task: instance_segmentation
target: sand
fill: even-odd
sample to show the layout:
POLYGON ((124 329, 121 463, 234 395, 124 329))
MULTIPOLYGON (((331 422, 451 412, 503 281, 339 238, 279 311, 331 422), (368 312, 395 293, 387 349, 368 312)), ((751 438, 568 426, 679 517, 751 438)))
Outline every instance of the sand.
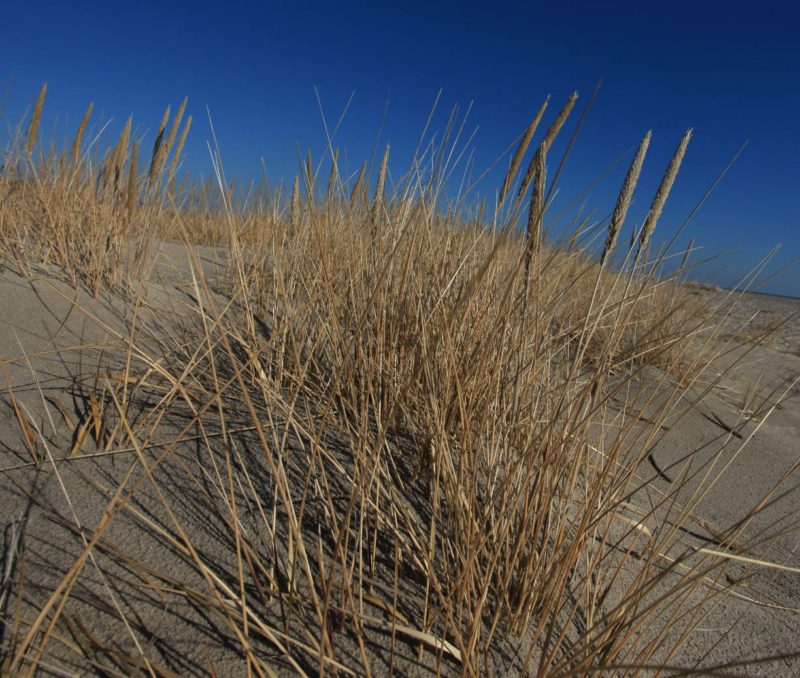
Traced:
MULTIPOLYGON (((58 626, 40 665, 55 675, 81 675, 93 670, 87 655, 122 674, 138 672, 136 643, 164 669, 180 675, 207 675, 209 662, 219 675, 244 675, 245 667, 232 634, 219 617, 208 613, 186 590, 205 590, 206 584, 157 493, 167 493, 170 508, 201 558, 232 585, 237 565, 229 527, 204 475, 211 472, 202 456, 200 443, 187 440, 155 470, 158 491, 133 462, 137 453, 133 448, 101 455, 107 441, 101 433, 77 446, 81 422, 90 419, 92 393, 103 386, 119 395, 127 358, 124 346, 134 330, 142 335, 136 346, 155 355, 163 344, 176 347, 197 320, 193 310, 204 294, 191 282, 184 247, 165 244, 156 258, 152 280, 143 288, 148 303, 138 307, 130 300, 138 290, 92 296, 59 280, 57 272, 38 269, 31 280, 6 261, 0 271, 0 354, 5 369, 0 385, 0 526, 5 527, 4 561, 10 563, 1 606, 3 651, 15 635, 24 636, 28 628, 12 629, 21 580, 24 586, 21 618, 30 621, 73 565, 106 512, 119 505, 110 497, 127 476, 126 488, 142 481, 127 507, 101 537, 68 600, 63 617, 72 627, 58 626), (26 419, 44 463, 33 465, 19 413, 26 419), (25 560, 10 558, 16 534, 24 546, 25 560), (100 649, 112 636, 117 655, 100 649), (120 620, 123 615, 134 628, 130 632, 120 620), (172 584, 154 572, 168 572, 172 584), (74 651, 81 638, 83 655, 74 651), (199 482, 190 482, 186 467, 199 482)), ((745 345, 730 352, 723 361, 734 365, 699 406, 691 405, 701 386, 685 395, 686 407, 670 434, 652 446, 647 489, 634 494, 630 503, 644 508, 657 492, 680 484, 679 500, 689 500, 712 458, 725 468, 701 500, 681 541, 698 549, 719 550, 718 536, 746 520, 754 507, 765 506, 736 539, 756 543, 745 559, 731 560, 723 578, 702 589, 714 602, 703 621, 673 657, 657 652, 656 659, 691 670, 774 657, 728 670, 737 675, 800 675, 800 487, 794 470, 800 459, 800 323, 796 317, 761 346, 745 345), (726 443, 721 462, 715 453, 726 443), (691 467, 684 460, 694 450, 691 467), (721 587, 733 595, 717 595, 721 587)), ((749 294, 737 312, 726 320, 722 337, 742 336, 742 323, 757 313, 765 325, 800 308, 800 301, 749 294)), ((399 634, 395 662, 398 675, 429 675, 438 667, 436 653, 429 648, 419 656, 419 644, 399 634)), ((377 611, 363 632, 375 676, 389 670, 390 627, 377 611)), ((486 670, 496 675, 518 673, 525 641, 498 641, 486 670)), ((301 658, 292 667, 269 642, 258 640, 253 647, 280 674, 318 671, 301 658)), ((172 419, 161 421, 155 440, 169 440, 191 417, 186 407, 178 407, 172 419)), ((212 249, 196 249, 208 280, 216 280, 223 272, 224 258, 212 249)), ((344 666, 360 666, 362 649, 343 640, 336 657, 344 666)), ((423 591, 413 580, 402 584, 408 599, 403 612, 411 619, 420 612, 411 601, 423 591)), ((378 571, 390 587, 393 565, 390 548, 386 545, 378 571)), ((439 665, 445 675, 458 673, 459 663, 445 652, 439 665)), ((156 445, 140 452, 152 463, 164 449, 156 445)), ((228 302, 223 293, 212 293, 212 300, 220 309, 228 302)), ((220 437, 212 427, 186 435, 220 437)), ((695 290, 702 301, 720 293, 695 290)), ((702 551, 685 565, 699 566, 702 551)), ((246 435, 240 453, 249 454, 246 435)))

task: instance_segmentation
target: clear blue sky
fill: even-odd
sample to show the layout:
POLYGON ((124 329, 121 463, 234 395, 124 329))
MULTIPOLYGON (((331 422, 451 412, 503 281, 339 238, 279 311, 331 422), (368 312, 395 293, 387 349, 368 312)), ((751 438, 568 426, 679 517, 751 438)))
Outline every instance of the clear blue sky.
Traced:
MULTIPOLYGON (((44 80, 49 84, 45 121, 52 128, 56 115, 72 134, 89 101, 95 102, 95 121, 112 119, 110 130, 115 135, 130 114, 149 144, 167 103, 175 108, 186 95, 194 121, 184 167, 195 174, 212 172, 206 144, 210 136, 205 106, 211 111, 228 177, 260 178, 262 156, 271 181, 290 180, 298 168, 296 143, 320 159, 327 146, 314 90, 317 86, 329 124, 337 120, 352 91, 356 94, 335 143, 345 150, 351 172, 372 153, 388 93, 392 94, 380 144, 392 143, 392 175, 405 171, 438 90, 444 90, 434 125, 441 131, 454 104, 470 111, 466 131, 478 130, 473 142, 476 173, 486 168, 521 133, 546 95, 551 94, 551 117, 574 89, 581 94, 569 131, 600 77, 604 81, 560 181, 559 201, 575 195, 650 128, 654 138, 628 228, 641 219, 674 148, 688 126, 695 130, 684 165, 656 233, 670 238, 730 158, 747 139, 750 144, 677 243, 684 247, 693 234, 706 255, 737 247, 703 272, 724 268, 715 281, 728 286, 779 242, 783 246, 770 271, 800 255, 800 12, 796 3, 732 2, 628 2, 605 6, 591 2, 529 3, 344 2, 243 4, 228 2, 17 2, 4 5, 0 30, 0 85, 14 78, 2 125, 17 123, 44 80)), ((589 193, 587 208, 596 207, 598 218, 610 213, 628 160, 589 193)), ((800 297, 800 268, 796 267, 764 286, 764 291, 800 297)), ((500 185, 508 158, 477 187, 491 196, 500 185)))

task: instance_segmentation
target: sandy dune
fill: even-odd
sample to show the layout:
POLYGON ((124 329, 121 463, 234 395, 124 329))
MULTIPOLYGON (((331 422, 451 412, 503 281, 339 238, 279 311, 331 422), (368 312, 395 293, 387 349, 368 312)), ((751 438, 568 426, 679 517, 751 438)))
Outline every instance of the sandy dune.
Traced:
MULTIPOLYGON (((209 302, 191 279, 182 247, 168 246, 156 261, 144 304, 135 304, 136 288, 125 295, 102 293, 95 299, 42 270, 30 281, 7 262, 0 274, 0 357, 4 364, 0 392, 0 521, 6 530, 6 562, 16 533, 25 547, 23 619, 32 620, 81 554, 106 514, 120 510, 120 497, 129 501, 92 550, 64 612, 74 636, 59 625, 41 664, 55 672, 83 674, 91 668, 73 651, 78 637, 102 636, 110 624, 116 628, 119 672, 136 672, 137 649, 120 618, 130 619, 142 649, 178 674, 201 675, 207 671, 205 652, 219 675, 239 675, 245 667, 220 625, 188 594, 170 595, 171 586, 201 589, 205 586, 181 534, 157 493, 169 493, 169 506, 199 555, 221 576, 238 568, 229 528, 205 475, 214 473, 202 456, 201 436, 221 442, 219 430, 190 427, 178 449, 154 471, 159 481, 153 485, 134 461, 139 453, 152 464, 191 418, 188 406, 176 409, 174 418, 150 423, 146 409, 159 394, 153 389, 129 416, 144 430, 155 430, 149 449, 114 448, 108 436, 114 417, 95 429, 92 394, 105 393, 110 403, 142 377, 141 362, 126 349, 129 338, 155 361, 171 359, 163 347, 180 348, 183 335, 196 326, 198 299, 209 302), (156 574, 168 572, 174 584, 156 574), (41 462, 33 465, 31 447, 41 462), (194 485, 182 467, 191 468, 194 485)), ((679 500, 689 501, 706 473, 720 474, 686 522, 681 542, 696 551, 684 564, 700 571, 710 551, 736 556, 721 578, 704 588, 714 605, 676 656, 655 655, 662 661, 689 669, 796 653, 800 636, 800 476, 792 472, 800 461, 800 328, 797 317, 762 346, 737 348, 723 359, 734 365, 699 406, 692 403, 702 386, 686 393, 675 413, 676 427, 652 445, 646 488, 632 494, 630 505, 645 510, 656 494, 680 482, 679 500), (731 535, 740 543, 753 544, 746 553, 720 547, 720 540, 731 535), (755 508, 765 506, 740 534, 737 528, 755 508)), ((767 322, 800 307, 800 301, 750 294, 735 316, 728 319, 723 337, 738 333, 742 322, 758 310, 767 322)), ((12 629, 23 561, 15 560, 4 585, 2 643, 7 649, 12 634, 25 635, 27 628, 12 629)), ((729 669, 743 675, 800 675, 800 658, 791 656, 729 669)), ((376 676, 387 670, 389 637, 383 620, 365 630, 376 676)), ((407 674, 426 673, 436 667, 435 651, 418 660, 418 643, 399 643, 397 667, 407 674)), ((498 643, 492 668, 496 675, 518 671, 524 642, 498 643)), ((222 272, 213 250, 197 250, 209 281, 222 272)), ((343 645, 338 656, 359 666, 359 648, 343 645)), ((274 669, 291 675, 298 669, 277 658, 274 669)), ((459 664, 445 652, 444 671, 456 674, 459 664)), ((222 294, 212 294, 211 301, 220 309, 228 302, 222 294)), ((391 553, 386 553, 385 576, 391 585, 391 553)), ((146 377, 151 383, 167 385, 153 372, 146 377)), ((408 582, 409 599, 413 598, 415 582, 408 582)), ((299 666, 313 675, 317 666, 299 666)), ((418 613, 409 602, 406 615, 418 613)))

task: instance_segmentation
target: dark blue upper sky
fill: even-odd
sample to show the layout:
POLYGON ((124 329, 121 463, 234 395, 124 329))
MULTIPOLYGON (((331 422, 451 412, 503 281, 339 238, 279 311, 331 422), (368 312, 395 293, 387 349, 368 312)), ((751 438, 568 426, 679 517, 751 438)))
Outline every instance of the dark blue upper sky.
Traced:
MULTIPOLYGON (((552 96, 548 122, 574 89, 581 94, 567 136, 601 76, 603 83, 560 180, 558 201, 567 202, 651 128, 654 136, 628 228, 641 219, 673 151, 685 129, 694 127, 694 138, 656 234, 669 239, 735 152, 748 139, 750 144, 676 243, 681 248, 694 236, 704 256, 737 248, 702 270, 705 275, 722 268, 715 282, 729 286, 779 243, 784 245, 769 267, 771 272, 800 255, 800 124, 800 10, 796 3, 742 2, 628 2, 605 6, 585 1, 535 4, 406 2, 322 3, 152 2, 30 2, 4 6, 0 31, 0 82, 4 87, 14 77, 3 119, 4 127, 16 125, 43 81, 49 83, 44 123, 71 135, 90 100, 95 103, 95 127, 111 118, 110 134, 117 134, 130 114, 149 143, 167 103, 175 108, 186 95, 194 122, 187 146, 185 168, 196 174, 212 172, 206 142, 210 137, 206 106, 210 109, 228 177, 260 178, 262 157, 271 181, 291 180, 298 167, 296 144, 318 159, 326 152, 325 131, 313 88, 317 87, 328 123, 332 128, 354 90, 355 96, 334 143, 347 151, 347 168, 354 172, 372 152, 389 92, 389 105, 380 143, 392 145, 391 175, 396 179, 407 169, 437 92, 443 90, 433 127, 441 132, 454 105, 469 113, 464 138, 479 128, 472 142, 475 175, 480 174, 519 136, 547 94, 552 96)), ((630 156, 589 193, 586 209, 596 208, 598 221, 610 212, 630 156)), ((800 267, 769 281, 763 291, 800 297, 800 267)), ((505 157, 477 188, 493 196, 509 163, 505 157)))

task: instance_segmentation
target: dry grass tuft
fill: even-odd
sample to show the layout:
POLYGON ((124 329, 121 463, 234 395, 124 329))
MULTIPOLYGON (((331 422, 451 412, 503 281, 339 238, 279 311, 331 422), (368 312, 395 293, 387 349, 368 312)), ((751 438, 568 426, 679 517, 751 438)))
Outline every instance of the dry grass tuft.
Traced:
MULTIPOLYGON (((210 673, 376 675, 392 673, 586 675, 664 666, 721 595, 719 583, 736 555, 766 567, 759 545, 742 541, 748 521, 720 537, 719 549, 699 549, 685 540, 703 487, 685 502, 679 483, 660 487, 648 472, 648 455, 659 436, 683 416, 687 393, 704 391, 703 376, 715 360, 713 308, 692 309, 676 280, 655 277, 665 255, 648 262, 646 248, 690 139, 687 131, 665 173, 640 236, 638 266, 620 273, 607 265, 644 161, 651 133, 642 140, 619 194, 599 263, 575 234, 559 244, 546 240, 547 153, 578 98, 573 93, 541 140, 516 193, 518 206, 533 182, 525 234, 520 231, 515 207, 493 232, 463 211, 436 202, 452 152, 433 148, 435 172, 425 183, 416 162, 404 180, 387 188, 389 147, 385 150, 370 202, 366 162, 353 183, 340 175, 336 152, 322 205, 315 203, 313 164, 305 158, 290 194, 280 187, 228 184, 216 165, 217 181, 173 183, 192 117, 173 146, 186 107, 184 99, 165 139, 170 108, 160 123, 147 172, 137 177, 139 138, 129 154, 131 121, 107 154, 81 163, 90 105, 70 148, 68 171, 54 159, 34 161, 31 154, 44 96, 42 88, 25 145, 10 148, 0 173, 0 254, 30 276, 46 264, 73 284, 74 298, 45 283, 72 305, 70 313, 100 322, 91 301, 113 289, 125 310, 120 328, 103 323, 113 342, 98 348, 97 364, 74 376, 72 395, 81 406, 77 423, 63 407, 72 443, 65 458, 11 397, 28 456, 14 468, 71 471, 62 496, 72 511, 49 515, 64 542, 47 578, 29 568, 9 590, 16 610, 3 670, 11 674, 40 670, 162 675, 210 673), (153 250, 167 240, 184 242, 188 261, 180 280, 158 288, 153 250), (94 503, 90 518, 73 500, 75 487, 90 488, 94 503), (213 257, 224 263, 224 273, 208 271, 213 257), (117 184, 127 162, 127 184, 117 184)), ((544 104, 523 135, 501 189, 501 207, 544 112, 544 104)))

